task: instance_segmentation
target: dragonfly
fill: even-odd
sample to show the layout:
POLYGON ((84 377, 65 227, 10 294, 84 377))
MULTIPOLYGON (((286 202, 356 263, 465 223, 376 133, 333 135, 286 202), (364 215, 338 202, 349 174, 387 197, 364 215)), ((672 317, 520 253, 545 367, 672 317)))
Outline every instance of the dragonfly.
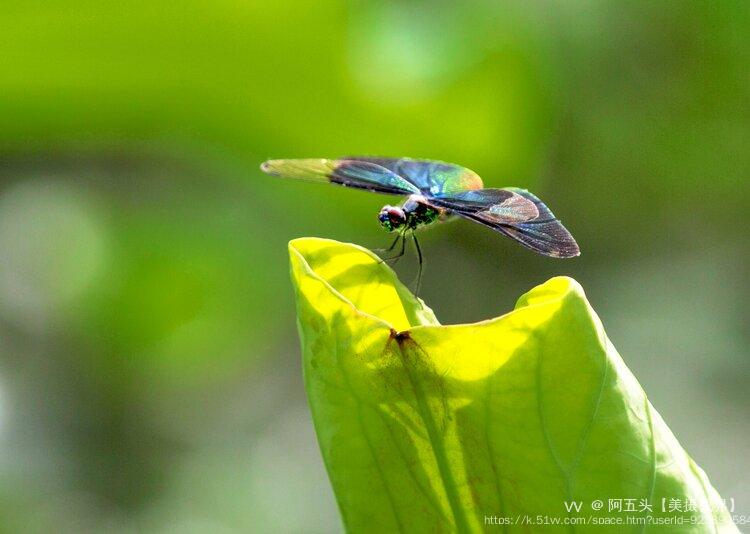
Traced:
POLYGON ((315 182, 330 183, 377 193, 405 196, 405 200, 399 206, 385 205, 378 214, 379 223, 388 231, 397 234, 388 251, 392 251, 401 242, 400 254, 387 259, 394 260, 404 255, 407 239, 413 239, 419 260, 417 288, 421 281, 423 259, 416 232, 420 228, 456 216, 478 223, 498 232, 537 253, 554 258, 568 258, 578 256, 580 251, 575 239, 544 203, 527 190, 515 187, 497 188, 485 188, 479 175, 468 168, 442 161, 406 158, 347 157, 339 159, 276 159, 263 162, 260 169, 270 175, 315 182))

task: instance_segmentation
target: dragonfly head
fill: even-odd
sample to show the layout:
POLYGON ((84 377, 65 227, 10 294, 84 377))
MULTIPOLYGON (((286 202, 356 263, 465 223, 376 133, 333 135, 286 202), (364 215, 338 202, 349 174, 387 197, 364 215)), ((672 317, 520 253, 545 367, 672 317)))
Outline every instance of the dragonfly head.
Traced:
POLYGON ((407 216, 402 208, 388 205, 385 205, 380 212, 378 218, 382 226, 390 232, 395 230, 407 223, 407 216))

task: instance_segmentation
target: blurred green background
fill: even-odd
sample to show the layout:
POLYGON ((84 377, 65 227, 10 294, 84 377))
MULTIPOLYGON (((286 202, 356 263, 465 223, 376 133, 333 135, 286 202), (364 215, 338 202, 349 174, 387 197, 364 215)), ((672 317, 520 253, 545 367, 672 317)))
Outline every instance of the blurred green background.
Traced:
MULTIPOLYGON (((483 176, 486 186, 525 186, 545 199, 582 245, 582 257, 561 262, 536 255, 487 230, 461 221, 422 234, 427 261, 422 295, 443 323, 473 321, 505 313, 522 293, 556 274, 578 278, 619 350, 677 436, 725 498, 735 498, 737 513, 750 513, 750 388, 747 214, 750 210, 750 4, 742 0, 666 2, 423 2, 371 1, 127 2, 31 0, 4 4, 0 21, 0 528, 8 532, 332 532, 340 529, 335 503, 317 450, 302 387, 286 242, 297 236, 323 236, 380 248, 390 241, 375 220, 379 207, 393 198, 263 176, 259 162, 280 157, 334 157, 352 154, 433 158, 465 164, 483 176)), ((396 266, 406 282, 415 275, 414 256, 396 266)))

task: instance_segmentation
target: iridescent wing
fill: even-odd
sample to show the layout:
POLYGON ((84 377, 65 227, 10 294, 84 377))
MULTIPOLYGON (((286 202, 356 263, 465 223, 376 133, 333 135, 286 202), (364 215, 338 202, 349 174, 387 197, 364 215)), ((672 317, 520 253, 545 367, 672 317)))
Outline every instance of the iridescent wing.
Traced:
POLYGON ((418 188, 420 193, 428 197, 437 197, 457 193, 463 191, 482 189, 483 185, 481 178, 473 171, 467 168, 445 162, 432 160, 420 160, 408 158, 396 159, 392 158, 348 157, 344 160, 372 163, 387 169, 406 180, 418 188))
POLYGON ((333 183, 348 187, 352 187, 380 193, 404 195, 421 193, 419 189, 405 179, 388 169, 375 163, 348 159, 333 160, 323 159, 283 159, 266 161, 261 166, 261 170, 271 175, 316 182, 333 183))
POLYGON ((530 249, 544 255, 563 258, 579 256, 580 251, 575 239, 543 202, 526 190, 514 188, 487 189, 468 191, 436 198, 429 199, 429 203, 494 229, 515 240, 530 249))

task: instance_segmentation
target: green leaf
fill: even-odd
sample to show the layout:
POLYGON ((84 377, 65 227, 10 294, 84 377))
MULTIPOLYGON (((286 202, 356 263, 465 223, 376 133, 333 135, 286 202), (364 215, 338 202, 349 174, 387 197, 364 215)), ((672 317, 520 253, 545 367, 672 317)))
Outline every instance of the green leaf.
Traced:
POLYGON ((660 522, 684 520, 683 524, 659 525, 658 532, 737 532, 724 505, 705 475, 678 443, 608 339, 579 284, 570 278, 556 277, 524 294, 511 313, 475 324, 440 326, 431 311, 401 284, 390 269, 365 248, 328 240, 307 238, 290 242, 291 270, 296 293, 305 382, 319 444, 348 532, 478 532, 487 528, 534 532, 542 527, 528 521, 612 520, 631 521, 628 525, 566 525, 567 531, 644 532, 660 522), (635 505, 636 512, 609 511, 609 499, 619 499, 624 509, 635 505), (695 507, 691 512, 661 511, 678 501, 680 508, 695 507), (581 501, 581 512, 567 511, 565 502, 581 501), (517 526, 488 525, 500 518, 519 522, 517 526))

